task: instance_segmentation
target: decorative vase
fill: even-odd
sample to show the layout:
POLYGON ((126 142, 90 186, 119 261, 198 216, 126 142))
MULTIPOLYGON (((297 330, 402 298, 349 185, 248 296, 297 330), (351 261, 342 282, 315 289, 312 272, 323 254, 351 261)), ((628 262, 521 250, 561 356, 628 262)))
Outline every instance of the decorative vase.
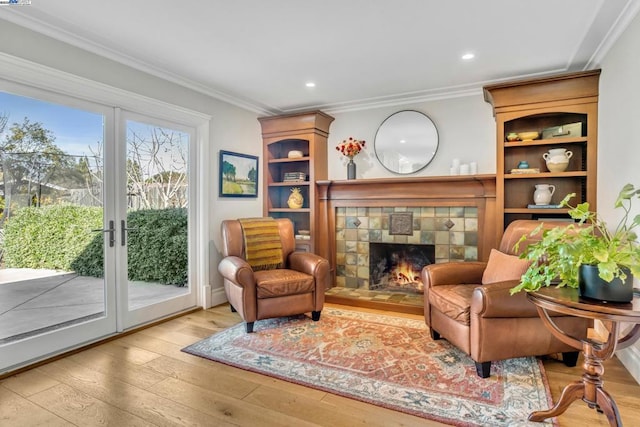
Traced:
POLYGON ((550 204, 553 195, 555 191, 555 186, 548 184, 535 184, 534 201, 535 205, 546 205, 550 204))
POLYGON ((356 178, 356 165, 352 158, 350 158, 348 163, 347 166, 347 180, 351 180, 356 178))
POLYGON ((295 187, 296 188, 291 188, 291 193, 288 199, 287 203, 290 209, 299 209, 303 207, 304 200, 299 188, 295 187))
POLYGON ((629 269, 623 267, 622 269, 627 276, 624 282, 620 278, 616 278, 609 283, 599 277, 599 270, 597 265, 588 265, 584 264, 580 265, 578 275, 580 296, 583 297, 601 301, 624 303, 628 303, 632 301, 633 297, 633 277, 629 269))
POLYGON ((573 153, 563 148, 555 148, 553 149, 549 149, 548 153, 544 153, 542 158, 546 161, 546 165, 550 172, 564 172, 567 168, 569 163, 569 159, 572 157, 573 153))

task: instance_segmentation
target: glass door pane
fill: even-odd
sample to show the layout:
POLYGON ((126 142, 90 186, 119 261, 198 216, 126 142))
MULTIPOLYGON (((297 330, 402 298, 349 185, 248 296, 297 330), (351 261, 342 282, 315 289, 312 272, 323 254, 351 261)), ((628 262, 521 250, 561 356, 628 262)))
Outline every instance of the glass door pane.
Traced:
POLYGON ((195 305, 195 296, 189 280, 189 256, 191 252, 189 246, 190 211, 189 194, 189 167, 190 143, 193 131, 182 129, 176 125, 163 123, 126 113, 126 210, 126 214, 121 220, 122 243, 126 251, 127 295, 125 328, 176 312, 195 305))
MULTIPOLYGON (((0 367, 0 371, 70 346, 79 344, 115 331, 115 287, 108 288, 105 278, 105 251, 116 232, 102 231, 111 223, 105 220, 104 198, 104 168, 105 122, 110 110, 98 112, 68 106, 0 91, 0 367)), ((101 108, 86 105, 95 110, 101 108)))

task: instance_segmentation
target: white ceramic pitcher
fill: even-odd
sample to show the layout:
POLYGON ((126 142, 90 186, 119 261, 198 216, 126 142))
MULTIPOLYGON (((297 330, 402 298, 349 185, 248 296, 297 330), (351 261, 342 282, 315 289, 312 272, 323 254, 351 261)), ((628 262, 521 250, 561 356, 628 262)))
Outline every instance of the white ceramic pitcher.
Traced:
POLYGON ((534 199, 534 203, 537 205, 546 205, 550 204, 553 195, 555 191, 555 186, 550 184, 535 184, 534 199))

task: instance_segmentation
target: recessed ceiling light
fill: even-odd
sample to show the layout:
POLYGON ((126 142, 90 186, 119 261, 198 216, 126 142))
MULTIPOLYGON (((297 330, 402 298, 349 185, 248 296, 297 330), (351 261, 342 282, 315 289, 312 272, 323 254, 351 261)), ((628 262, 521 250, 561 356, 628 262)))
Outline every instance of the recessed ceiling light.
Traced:
POLYGON ((317 85, 313 82, 307 82, 305 85, 306 87, 311 88, 315 87, 317 85))
POLYGON ((470 60, 474 58, 475 56, 475 54, 471 53, 467 53, 463 55, 462 54, 462 59, 465 60, 470 60))

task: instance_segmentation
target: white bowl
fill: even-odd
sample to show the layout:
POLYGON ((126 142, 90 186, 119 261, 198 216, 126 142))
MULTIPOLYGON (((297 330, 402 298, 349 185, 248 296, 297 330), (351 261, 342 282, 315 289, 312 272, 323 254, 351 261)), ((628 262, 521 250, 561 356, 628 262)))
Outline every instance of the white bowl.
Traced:
POLYGON ((291 150, 290 152, 289 150, 287 157, 290 158, 299 158, 303 157, 303 152, 299 150, 291 150))

